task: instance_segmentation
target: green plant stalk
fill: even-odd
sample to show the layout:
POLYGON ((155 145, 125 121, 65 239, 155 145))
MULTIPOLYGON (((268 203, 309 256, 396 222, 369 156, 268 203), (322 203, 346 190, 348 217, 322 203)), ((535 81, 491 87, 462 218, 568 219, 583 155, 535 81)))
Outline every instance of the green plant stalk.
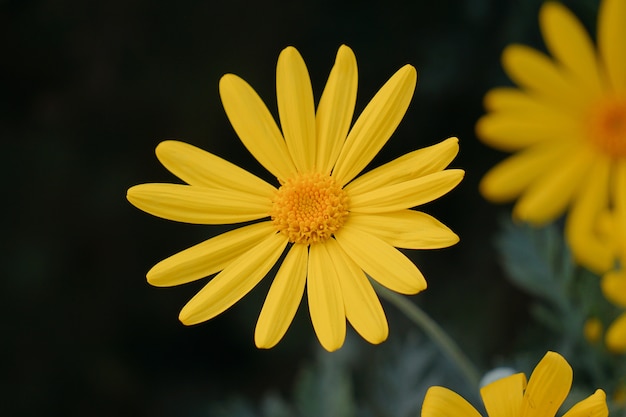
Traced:
POLYGON ((393 304, 401 311, 415 324, 423 330, 431 339, 448 357, 454 361, 460 371, 471 386, 478 388, 480 381, 480 374, 477 369, 454 341, 436 322, 414 303, 407 298, 386 288, 375 282, 372 282, 375 287, 377 292, 385 299, 393 304))

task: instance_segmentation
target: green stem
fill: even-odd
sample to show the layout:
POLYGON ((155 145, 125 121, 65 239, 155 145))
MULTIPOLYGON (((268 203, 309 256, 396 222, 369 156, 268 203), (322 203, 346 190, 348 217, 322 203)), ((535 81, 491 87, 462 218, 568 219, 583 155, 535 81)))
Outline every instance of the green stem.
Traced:
POLYGON ((480 375, 476 368, 458 346, 436 322, 414 303, 407 298, 386 288, 375 282, 372 282, 378 292, 383 298, 392 303, 407 316, 410 320, 424 331, 439 347, 446 355, 455 362, 461 372, 470 384, 474 387, 479 387, 480 375))

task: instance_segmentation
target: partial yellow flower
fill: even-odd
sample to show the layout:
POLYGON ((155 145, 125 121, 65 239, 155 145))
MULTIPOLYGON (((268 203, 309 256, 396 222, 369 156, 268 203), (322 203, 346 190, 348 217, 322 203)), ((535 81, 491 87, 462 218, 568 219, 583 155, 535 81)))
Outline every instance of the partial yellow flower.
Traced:
POLYGON ((607 299, 625 310, 611 324, 608 328, 605 337, 605 342, 609 350, 615 353, 626 353, 626 266, 617 271, 612 271, 604 275, 601 282, 601 286, 604 294, 607 299))
MULTIPOLYGON (((605 335, 605 342, 608 349, 615 353, 626 353, 626 192, 617 195, 616 200, 611 210, 601 214, 598 218, 595 230, 597 236, 604 239, 608 245, 609 253, 614 261, 613 268, 602 275, 601 286, 603 293, 608 300, 625 310, 608 328, 605 335)), ((626 169, 621 169, 617 174, 615 180, 615 187, 626 191, 626 169)))
POLYGON ((604 328, 601 320, 596 317, 591 317, 586 320, 583 327, 583 333, 584 337, 590 344, 594 344, 600 341, 603 335, 604 328))
POLYGON ((538 225, 554 220, 569 210, 566 222, 566 236, 578 262, 599 273, 609 270, 613 261, 606 242, 595 235, 594 226, 598 214, 611 207, 626 190, 616 186, 615 176, 626 175, 626 47, 626 3, 622 0, 602 0, 598 18, 597 49, 581 23, 565 6, 555 2, 548 2, 540 9, 539 24, 548 50, 552 56, 522 45, 510 45, 504 51, 502 57, 503 68, 519 88, 495 88, 486 94, 484 101, 488 113, 479 120, 476 127, 478 137, 485 143, 500 150, 517 153, 490 170, 481 181, 480 192, 492 202, 517 201, 513 210, 516 218, 538 225))
MULTIPOLYGON (((480 392, 488 417, 554 417, 566 398, 571 388, 573 373, 571 367, 562 356, 554 352, 548 352, 535 368, 527 384, 525 374, 519 373, 503 378, 483 387, 480 392)), ((462 397, 449 389, 442 387, 437 386, 429 388, 427 392, 423 403, 421 417, 481 417, 480 413, 462 397)), ((574 405, 563 417, 608 417, 608 411, 605 392, 598 388, 595 393, 574 405)))
POLYGON ((404 155, 357 178, 394 132, 409 106, 417 80, 416 69, 406 64, 379 90, 350 129, 357 94, 357 65, 352 49, 341 45, 316 111, 311 84, 303 58, 292 46, 283 50, 278 59, 276 81, 281 132, 263 101, 245 81, 230 73, 220 79, 220 93, 224 109, 237 135, 254 157, 277 179, 277 187, 216 156, 182 142, 166 141, 157 146, 157 156, 164 166, 187 184, 141 184, 127 190, 130 203, 150 214, 175 221, 202 224, 224 224, 247 223, 159 262, 147 274, 148 281, 155 286, 174 286, 216 274, 180 311, 180 320, 187 326, 209 320, 232 306, 258 284, 274 265, 280 264, 260 314, 255 331, 255 345, 268 349, 280 341, 291 323, 306 289, 312 325, 322 346, 331 352, 343 346, 347 320, 366 341, 379 344, 388 337, 388 323, 378 298, 367 276, 395 292, 414 295, 427 287, 421 271, 397 248, 430 249, 446 247, 457 243, 459 237, 432 216, 410 209, 446 194, 460 182, 465 172, 458 169, 445 169, 459 151, 456 137, 404 155))

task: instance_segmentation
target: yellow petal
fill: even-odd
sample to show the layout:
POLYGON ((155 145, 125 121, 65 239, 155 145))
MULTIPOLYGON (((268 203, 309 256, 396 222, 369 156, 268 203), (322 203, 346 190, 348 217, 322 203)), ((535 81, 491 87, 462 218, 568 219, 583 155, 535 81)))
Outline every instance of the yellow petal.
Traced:
POLYGON ((611 324, 607 330, 605 337, 605 341, 608 349, 612 352, 617 354, 621 354, 626 353, 626 313, 623 313, 611 324))
POLYGON ((225 111, 237 135, 248 150, 265 168, 280 180, 284 180, 296 173, 296 168, 287 149, 287 146, 271 114, 259 96, 245 81, 233 74, 226 74, 221 79, 219 85, 221 99, 225 111))
POLYGON ((599 274, 606 272, 612 265, 614 261, 614 256, 611 246, 611 242, 597 232, 599 215, 609 207, 609 200, 610 164, 604 160, 598 160, 590 169, 586 178, 580 186, 580 190, 573 203, 565 223, 565 235, 576 262, 599 274))
MULTIPOLYGON (((603 89, 601 77, 598 71, 597 60, 594 46, 585 28, 572 12, 561 4, 554 2, 548 2, 543 5, 540 11, 539 22, 545 42, 550 52, 560 63, 578 86, 591 96, 599 95, 603 89)), ((622 22, 626 25, 626 19, 622 22)))
POLYGON ((346 321, 342 289, 339 283, 340 279, 325 244, 312 244, 310 248, 307 285, 307 291, 310 314, 313 326, 320 343, 326 350, 331 352, 340 348, 345 340, 346 326, 346 321))
POLYGON ((580 136, 578 128, 578 121, 574 115, 560 113, 539 105, 535 106, 529 105, 530 107, 490 113, 478 119, 476 126, 476 133, 482 142, 494 148, 508 152, 516 151, 545 141, 572 141, 572 139, 580 136))
POLYGON ((603 390, 599 389, 592 395, 576 404, 568 411, 562 417, 607 417, 609 413, 606 401, 606 396, 603 390))
POLYGON ((513 215, 521 220, 536 224, 544 224, 555 219, 564 213, 575 194, 579 189, 583 180, 589 171, 593 161, 593 156, 586 148, 581 148, 570 154, 562 154, 562 161, 556 166, 551 167, 539 180, 530 185, 518 201, 514 208, 513 215))
POLYGON ((447 167, 457 154, 459 149, 457 138, 451 137, 437 144, 408 153, 392 161, 372 170, 357 178, 345 187, 346 191, 352 194, 359 194, 375 190, 381 187, 407 181, 440 171, 447 167))
MULTIPOLYGON (((421 417, 481 417, 473 406, 459 395, 452 391, 446 388, 437 386, 432 386, 427 390, 422 407, 421 417)), ((490 416, 493 417, 501 417, 499 416, 490 416)))
POLYGON ((330 173, 335 163, 347 136, 353 116, 357 94, 358 75, 356 59, 353 52, 349 47, 342 45, 338 51, 335 63, 331 71, 319 102, 316 115, 317 148, 316 157, 316 169, 323 173, 330 173))
POLYGON ((347 222, 335 235, 337 241, 349 257, 367 274, 382 285, 394 291, 404 294, 415 294, 425 289, 427 285, 423 276, 416 266, 402 253, 384 241, 355 227, 351 227, 347 222))
POLYGON ((370 343, 377 344, 386 340, 388 335, 388 325, 386 317, 380 302, 372 286, 363 272, 345 253, 334 239, 329 239, 324 244, 328 247, 328 252, 336 269, 342 291, 346 317, 357 332, 370 343))
POLYGON ((459 169, 450 169, 437 172, 428 175, 404 182, 385 186, 377 189, 359 194, 349 193, 350 203, 350 210, 353 212, 370 213, 376 213, 401 210, 413 207, 435 200, 453 189, 462 179, 464 175, 464 171, 459 169))
POLYGON ((275 277, 266 298, 257 323, 254 336, 256 347, 269 349, 276 345, 282 338, 293 320, 303 295, 306 281, 307 271, 308 250, 306 245, 295 244, 289 251, 275 277))
POLYGON ((567 396, 571 387, 572 381, 572 369, 564 358, 556 352, 548 352, 535 368, 530 378, 522 403, 520 417, 536 417, 540 416, 551 417, 555 416, 557 411, 567 396))
POLYGON ((622 0, 603 0, 600 5, 598 24, 598 44, 599 52, 608 76, 609 81, 614 91, 622 92, 626 92, 626 48, 624 48, 624 39, 626 39, 626 3, 622 0))
POLYGON ((316 142, 315 119, 315 112, 312 89, 309 74, 305 64, 299 52, 294 47, 287 47, 281 53, 278 60, 276 76, 277 104, 283 133, 290 154, 299 172, 310 172, 315 163, 316 142))
POLYGON ((479 186, 481 194, 487 199, 493 202, 501 203, 510 201, 516 198, 537 179, 545 175, 545 171, 554 166, 564 153, 568 152, 571 146, 563 143, 548 143, 532 147, 508 158, 491 169, 482 179, 479 186))
POLYGON ((411 249, 434 249, 447 247, 455 244, 459 241, 459 237, 447 227, 432 216, 422 212, 411 210, 404 210, 400 211, 375 214, 351 213, 348 220, 350 225, 375 236, 395 247, 411 249))
POLYGON ((271 222, 263 222, 238 228, 219 235, 176 254, 165 259, 155 265, 147 274, 147 280, 151 285, 164 287, 179 285, 209 276, 222 270, 241 255, 260 243, 265 238, 275 233, 275 229, 271 222))
POLYGON ((623 158, 616 163, 612 193, 612 201, 614 201, 614 210, 616 235, 618 236, 617 249, 617 255, 621 262, 623 268, 626 269, 626 185, 626 158, 623 158))
POLYGON ((220 314, 237 302, 257 285, 270 270, 278 260, 287 244, 287 240, 282 234, 278 233, 270 236, 231 263, 210 281, 184 306, 179 315, 180 321, 186 325, 191 325, 206 321, 220 314))
POLYGON ((343 186, 355 177, 374 157, 391 136, 405 114, 412 97, 417 80, 417 74, 415 68, 410 65, 405 65, 390 78, 369 103, 358 118, 350 132, 339 155, 332 176, 343 186))
POLYGON ((481 394, 488 416, 493 417, 519 417, 525 388, 526 388, 526 378, 524 374, 520 373, 502 378, 487 385, 480 390, 481 394))
POLYGON ((260 219, 266 217, 271 209, 271 196, 261 196, 240 191, 199 187, 175 184, 161 184, 153 183, 134 186, 127 191, 127 199, 138 208, 155 216, 175 221, 198 224, 228 224, 260 219))
POLYGON ((184 142, 169 140, 160 143, 156 149, 157 156, 161 163, 171 172, 189 185, 230 189, 266 196, 271 195, 276 190, 273 186, 245 170, 217 156, 184 142))
POLYGON ((617 305, 626 308, 626 267, 618 271, 612 271, 604 275, 601 281, 601 287, 604 295, 608 300, 617 305))
POLYGON ((520 45, 510 45, 504 51, 502 57, 502 63, 505 70, 514 82, 547 101, 565 109, 578 113, 588 105, 588 97, 581 93, 576 84, 568 80, 560 68, 556 66, 552 60, 542 53, 532 48, 520 45))
POLYGON ((548 102, 543 101, 535 94, 531 94, 518 88, 510 87, 496 87, 488 91, 483 98, 483 104, 486 110, 490 112, 503 112, 507 111, 516 112, 521 111, 526 112, 536 108, 543 110, 555 111, 563 113, 563 109, 552 105, 548 102))

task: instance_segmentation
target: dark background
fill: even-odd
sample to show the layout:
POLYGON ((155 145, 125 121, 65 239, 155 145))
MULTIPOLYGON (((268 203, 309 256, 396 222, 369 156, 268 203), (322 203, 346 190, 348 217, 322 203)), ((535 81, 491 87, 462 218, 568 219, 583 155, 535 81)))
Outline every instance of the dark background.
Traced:
MULTIPOLYGON (((289 44, 297 47, 307 63, 318 99, 338 48, 344 42, 355 51, 359 67, 358 114, 380 86, 400 67, 409 62, 419 70, 419 84, 404 121, 373 164, 377 164, 451 136, 459 136, 461 152, 452 165, 466 169, 466 179, 450 194, 423 208, 460 234, 462 242, 450 249, 409 253, 429 280, 429 290, 412 298, 443 324, 480 366, 488 366, 496 355, 506 355, 515 345, 516 328, 526 320, 526 298, 504 280, 492 242, 500 215, 507 216, 508 207, 489 205, 477 193, 477 183, 486 170, 504 156, 478 143, 472 127, 482 112, 481 97, 491 87, 508 83, 498 63, 503 46, 514 41, 540 46, 537 16, 540 0, 338 1, 152 1, 0 0, 0 123, 3 215, 0 287, 1 346, 0 415, 128 416, 177 416, 204 415, 199 411, 207 403, 237 392, 256 398, 271 387, 288 388, 302 363, 312 358, 318 347, 304 304, 282 343, 268 352, 255 349, 252 334, 269 280, 226 313, 208 323, 188 328, 177 322, 178 311, 203 283, 167 289, 149 287, 144 275, 155 262, 217 233, 217 228, 177 224, 152 217, 132 207, 125 199, 126 188, 139 183, 176 181, 153 156, 158 141, 171 138, 187 141, 269 178, 238 141, 221 107, 217 85, 221 75, 232 71, 250 82, 275 115, 275 65, 279 52, 289 44)), ((565 2, 592 26, 598 1, 580 0, 565 2)), ((387 304, 392 338, 401 337, 408 323, 387 304)))

